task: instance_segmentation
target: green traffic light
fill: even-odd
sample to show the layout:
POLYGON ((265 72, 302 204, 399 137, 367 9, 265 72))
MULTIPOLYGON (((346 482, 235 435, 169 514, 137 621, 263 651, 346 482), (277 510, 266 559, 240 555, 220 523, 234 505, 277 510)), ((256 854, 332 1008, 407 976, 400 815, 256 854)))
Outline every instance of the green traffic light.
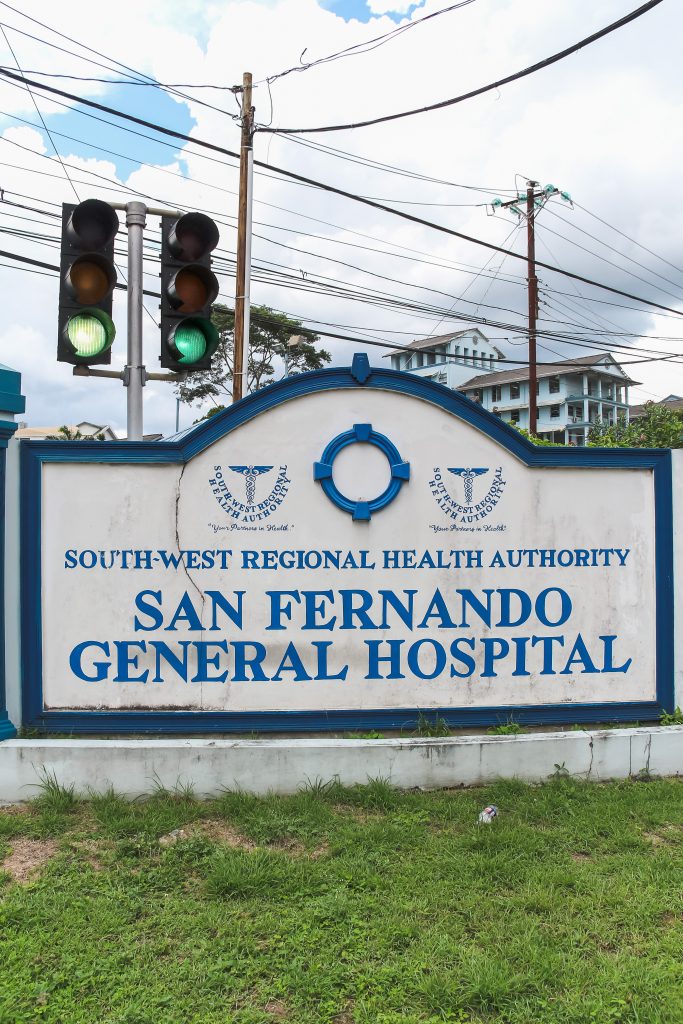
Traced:
POLYGON ((197 325, 191 323, 181 323, 176 330, 173 341, 180 355, 178 362, 184 365, 190 365, 198 361, 205 355, 207 348, 207 340, 203 331, 197 325))
POLYGON ((107 314, 98 309, 87 309, 70 318, 66 326, 66 334, 77 358, 85 360, 99 356, 109 348, 114 340, 115 330, 114 324, 107 314))

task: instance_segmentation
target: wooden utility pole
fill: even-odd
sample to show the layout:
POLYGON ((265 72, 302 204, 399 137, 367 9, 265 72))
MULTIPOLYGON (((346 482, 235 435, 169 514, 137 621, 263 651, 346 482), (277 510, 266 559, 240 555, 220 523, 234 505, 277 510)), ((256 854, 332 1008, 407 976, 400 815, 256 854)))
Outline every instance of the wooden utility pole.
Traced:
MULTIPOLYGON (((535 215, 537 202, 542 207, 551 196, 558 194, 559 190, 552 185, 536 192, 539 182, 529 180, 527 184, 526 201, 527 236, 528 298, 528 351, 529 373, 529 433, 536 434, 537 428, 537 363, 536 338, 538 307, 538 281, 535 270, 535 215)), ((504 202, 496 201, 493 205, 495 209, 509 208, 521 217, 525 215, 519 204, 526 197, 522 194, 515 199, 504 202)), ((561 193, 562 197, 569 198, 568 193, 561 193)))
POLYGON ((528 278, 528 346, 529 374, 529 432, 534 436, 537 431, 537 380, 536 324, 538 311, 538 282, 535 270, 535 188, 539 182, 529 181, 527 185, 527 248, 528 278))
POLYGON ((249 352, 251 235, 251 212, 252 194, 254 109, 252 105, 252 73, 243 73, 241 136, 239 178, 238 217, 234 330, 233 383, 233 403, 241 399, 246 390, 249 352))

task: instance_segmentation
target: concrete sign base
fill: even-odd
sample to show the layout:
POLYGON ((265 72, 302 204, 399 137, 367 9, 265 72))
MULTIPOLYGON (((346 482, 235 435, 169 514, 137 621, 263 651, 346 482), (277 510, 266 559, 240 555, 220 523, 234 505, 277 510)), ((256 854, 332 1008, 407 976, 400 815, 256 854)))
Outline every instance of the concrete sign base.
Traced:
POLYGON ((47 773, 63 786, 74 786, 78 794, 104 793, 109 788, 128 798, 149 795, 160 786, 173 790, 177 786, 191 786, 198 797, 216 796, 223 788, 259 794, 291 794, 317 781, 337 780, 343 785, 365 784, 379 777, 395 787, 434 789, 486 784, 501 778, 514 778, 531 783, 541 783, 560 773, 599 783, 607 780, 683 774, 683 726, 559 732, 540 732, 510 736, 461 736, 435 739, 397 738, 380 740, 312 738, 300 739, 101 739, 9 740, 0 744, 0 804, 29 800, 38 795, 41 777, 47 773))

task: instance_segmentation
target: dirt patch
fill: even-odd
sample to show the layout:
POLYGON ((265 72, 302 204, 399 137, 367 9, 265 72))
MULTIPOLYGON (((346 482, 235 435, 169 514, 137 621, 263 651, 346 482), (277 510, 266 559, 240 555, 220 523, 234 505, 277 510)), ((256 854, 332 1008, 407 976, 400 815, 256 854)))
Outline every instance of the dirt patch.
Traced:
POLYGON ((658 832, 651 831, 643 833, 643 838, 650 842, 653 847, 657 847, 666 846, 680 841, 681 833, 681 829, 674 825, 663 826, 658 832))
POLYGON ((195 825, 195 834, 201 834, 211 841, 224 844, 236 849, 255 850, 258 845, 225 822, 220 820, 204 820, 195 825))
POLYGON ((58 852, 58 843, 53 840, 41 840, 21 838, 16 838, 11 841, 10 853, 1 865, 3 870, 9 873, 12 879, 19 883, 25 883, 58 852))
POLYGON ((350 819, 361 824, 381 820, 384 816, 381 812, 371 811, 351 805, 345 804, 336 804, 333 808, 335 813, 342 817, 350 819))
POLYGON ((30 804, 25 803, 23 804, 0 805, 0 815, 7 816, 16 816, 26 814, 30 812, 31 808, 30 804))
POLYGON ((683 921, 683 914, 667 911, 661 917, 661 922, 664 927, 672 927, 676 925, 680 925, 683 921))
POLYGON ((271 849, 275 849, 283 852, 292 857, 305 857, 312 860, 317 860, 325 856, 329 853, 329 845, 325 842, 312 850, 308 850, 300 841, 290 837, 286 837, 269 845, 271 849))
POLYGON ((72 849, 95 871, 100 871, 104 870, 104 865, 101 859, 102 853, 107 849, 111 849, 111 845, 97 840, 83 840, 72 843, 72 849))
POLYGON ((277 999, 268 1002, 264 1007, 264 1011, 272 1016, 277 1020, 285 1020, 289 1015, 288 1009, 284 1003, 281 1000, 277 999))
POLYGON ((578 863, 584 863, 592 860, 592 856, 585 852, 578 851, 571 854, 571 859, 578 863))

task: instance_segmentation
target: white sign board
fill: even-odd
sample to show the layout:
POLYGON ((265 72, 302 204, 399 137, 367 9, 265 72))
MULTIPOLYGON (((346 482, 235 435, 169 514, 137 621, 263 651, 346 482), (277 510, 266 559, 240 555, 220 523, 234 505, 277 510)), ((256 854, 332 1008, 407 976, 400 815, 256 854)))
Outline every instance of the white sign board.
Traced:
POLYGON ((658 627, 655 472, 650 464, 591 463, 591 452, 532 448, 493 418, 445 389, 412 380, 414 395, 390 386, 360 386, 345 372, 350 386, 308 392, 301 381, 276 391, 236 427, 229 412, 189 436, 199 450, 185 461, 97 461, 97 443, 79 447, 79 458, 69 462, 66 443, 40 446, 41 714, 128 711, 139 724, 140 713, 201 712, 214 727, 258 727, 260 712, 270 728, 305 728, 346 723, 399 725, 420 709, 455 721, 501 721, 521 708, 532 721, 591 716, 610 717, 661 700, 662 647, 658 627))

